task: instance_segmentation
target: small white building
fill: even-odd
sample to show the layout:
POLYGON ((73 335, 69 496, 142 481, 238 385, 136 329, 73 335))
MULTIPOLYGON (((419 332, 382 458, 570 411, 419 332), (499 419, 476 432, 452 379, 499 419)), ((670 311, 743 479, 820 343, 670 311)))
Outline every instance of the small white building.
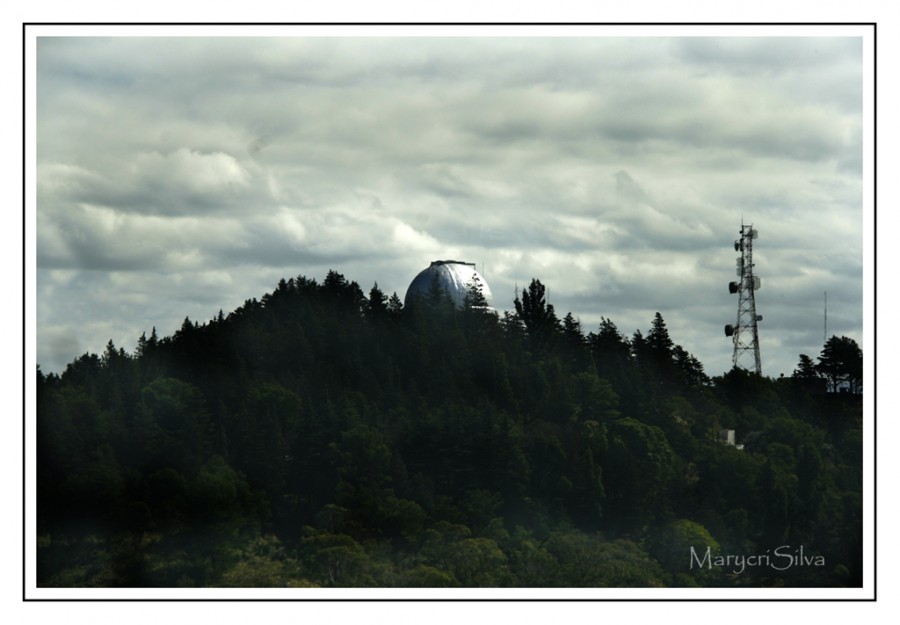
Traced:
POLYGON ((719 431, 719 441, 726 445, 735 446, 735 430, 731 429, 724 429, 719 431))
POLYGON ((731 429, 724 429, 719 431, 719 442, 726 445, 732 446, 739 450, 743 450, 744 446, 742 445, 737 445, 735 441, 735 430, 731 429))

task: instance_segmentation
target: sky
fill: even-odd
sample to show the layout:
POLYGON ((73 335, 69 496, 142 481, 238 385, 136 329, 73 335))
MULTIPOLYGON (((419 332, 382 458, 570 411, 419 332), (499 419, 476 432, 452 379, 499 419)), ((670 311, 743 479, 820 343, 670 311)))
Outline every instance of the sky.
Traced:
POLYGON ((368 292, 373 284, 402 298, 411 280, 434 259, 476 262, 500 309, 511 309, 515 293, 536 277, 546 285, 559 317, 571 311, 588 333, 610 318, 625 336, 647 331, 659 311, 673 340, 700 359, 710 376, 730 369, 733 348, 722 327, 736 319, 734 242, 743 222, 759 230, 753 256, 762 285, 756 296, 763 375, 791 375, 802 353, 817 357, 824 342, 824 299, 827 291, 827 335, 849 336, 863 347, 864 188, 863 43, 859 37, 725 37, 545 36, 531 29, 528 36, 439 36, 149 37, 40 37, 36 49, 36 358, 43 371, 59 373, 81 353, 101 353, 109 341, 131 352, 142 332, 172 335, 186 317, 201 323, 273 290, 279 279, 301 275, 320 280, 333 268, 368 292))

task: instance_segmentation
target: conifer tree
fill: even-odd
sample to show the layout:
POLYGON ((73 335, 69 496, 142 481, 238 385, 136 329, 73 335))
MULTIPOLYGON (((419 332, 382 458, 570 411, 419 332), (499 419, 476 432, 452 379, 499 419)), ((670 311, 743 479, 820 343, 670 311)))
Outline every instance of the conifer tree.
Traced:
POLYGON ((819 357, 817 370, 821 372, 828 381, 831 392, 836 392, 843 384, 847 385, 851 393, 860 393, 862 389, 862 351, 854 340, 844 336, 832 336, 826 343, 819 357))
POLYGON ((671 362, 673 353, 674 344, 668 333, 666 325, 660 313, 656 312, 652 325, 646 340, 648 347, 654 355, 655 360, 660 363, 671 362))
POLYGON ((467 309, 481 309, 487 307, 488 303, 483 293, 483 286, 477 275, 473 276, 472 280, 467 285, 467 291, 464 300, 464 307, 467 309))
POLYGON ((793 372, 791 377, 797 379, 806 380, 819 378, 820 376, 815 363, 807 354, 800 354, 797 367, 793 372))
POLYGON ((534 347, 539 349, 548 347, 559 330, 559 321, 555 313, 554 306, 546 301, 546 288, 537 278, 532 280, 527 290, 523 290, 521 299, 517 296, 514 301, 516 313, 523 323, 534 347))
POLYGON ((367 304, 367 314, 370 319, 376 320, 385 318, 388 313, 388 297, 380 289, 376 281, 369 293, 367 304))
POLYGON ((398 316, 402 312, 403 308, 403 303, 399 297, 396 292, 393 292, 387 303, 387 309, 389 313, 393 316, 398 316))

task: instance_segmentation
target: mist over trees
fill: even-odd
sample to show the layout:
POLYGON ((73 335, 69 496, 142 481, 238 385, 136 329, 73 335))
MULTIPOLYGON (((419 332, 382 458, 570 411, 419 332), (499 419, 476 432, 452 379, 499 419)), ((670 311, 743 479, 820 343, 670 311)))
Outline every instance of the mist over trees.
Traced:
POLYGON ((459 310, 438 287, 405 307, 396 293, 389 296, 375 284, 367 293, 334 270, 321 282, 302 276, 280 281, 274 291, 203 323, 186 319, 172 336, 142 335, 133 355, 109 342, 102 355, 84 354, 58 375, 37 372, 37 574, 39 586, 451 587, 861 586, 862 380, 861 349, 845 336, 828 340, 817 362, 802 354, 793 377, 774 380, 738 369, 710 378, 699 361, 671 338, 661 313, 627 338, 609 318, 588 332, 570 313, 559 319, 537 278, 513 302, 514 311, 500 316, 487 307, 476 283, 459 310), (801 546, 823 564, 745 567, 697 566, 690 553, 754 555, 781 548, 793 555, 801 546), (735 430, 737 446, 722 441, 722 430, 735 430))

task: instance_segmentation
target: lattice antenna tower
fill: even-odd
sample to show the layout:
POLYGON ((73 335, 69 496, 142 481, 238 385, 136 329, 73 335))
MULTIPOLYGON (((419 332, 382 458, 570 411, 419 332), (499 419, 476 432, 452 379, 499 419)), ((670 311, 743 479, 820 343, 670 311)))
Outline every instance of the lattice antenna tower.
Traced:
POLYGON ((755 292, 761 285, 760 277, 754 275, 753 250, 753 241, 759 236, 753 226, 741 224, 740 238, 734 242, 735 251, 741 252, 736 261, 736 272, 740 279, 729 283, 729 293, 738 295, 737 321, 735 325, 725 325, 725 335, 732 338, 734 347, 733 356, 733 366, 748 369, 747 362, 752 357, 752 370, 761 375, 761 366, 758 333, 758 322, 764 318, 756 313, 755 292))

